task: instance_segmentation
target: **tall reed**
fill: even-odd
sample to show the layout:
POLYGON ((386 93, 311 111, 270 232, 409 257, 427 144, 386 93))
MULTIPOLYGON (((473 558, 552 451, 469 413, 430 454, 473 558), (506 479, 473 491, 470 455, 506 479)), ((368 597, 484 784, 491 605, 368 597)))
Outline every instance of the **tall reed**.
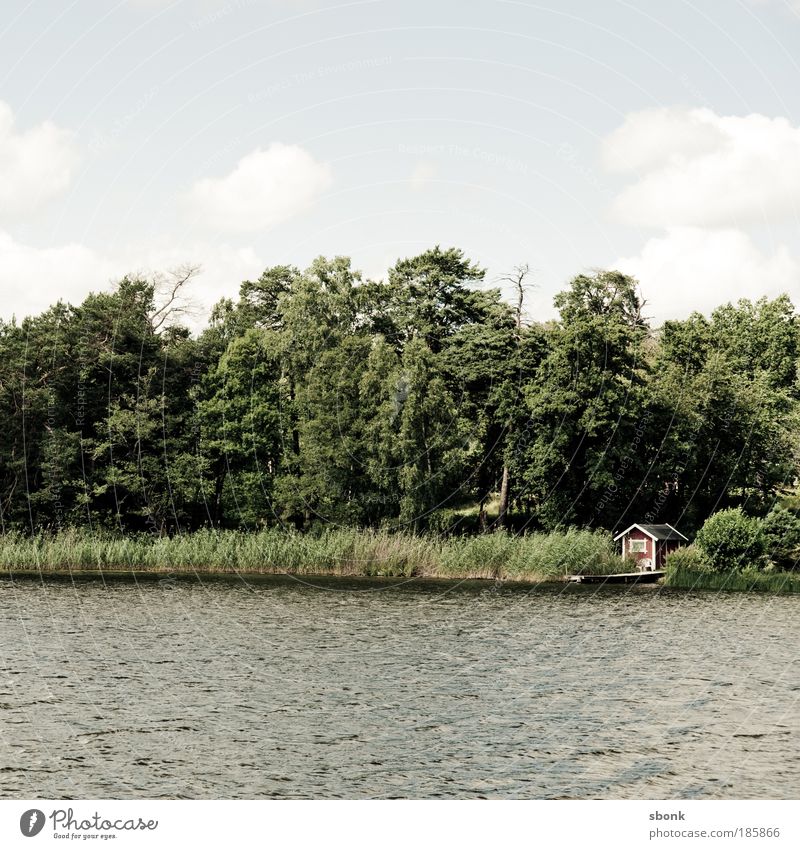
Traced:
POLYGON ((344 575, 349 576, 415 576, 453 578, 492 578, 536 581, 556 578, 572 572, 608 573, 619 570, 622 563, 614 551, 610 535, 604 532, 572 529, 562 532, 515 535, 505 532, 474 536, 446 537, 354 529, 334 528, 312 535, 272 528, 255 532, 203 530, 173 537, 156 537, 144 534, 124 535, 69 529, 56 534, 8 534, 0 538, 0 568, 9 571, 136 571, 164 573, 197 572, 241 572, 344 575))

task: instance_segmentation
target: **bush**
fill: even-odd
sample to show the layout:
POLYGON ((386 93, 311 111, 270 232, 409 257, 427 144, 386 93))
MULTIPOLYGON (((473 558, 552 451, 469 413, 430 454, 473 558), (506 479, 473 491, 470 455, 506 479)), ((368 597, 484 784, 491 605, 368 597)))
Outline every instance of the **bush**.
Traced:
POLYGON ((688 545, 690 546, 681 547, 668 554, 665 561, 665 568, 668 573, 687 572, 692 572, 699 573, 712 571, 704 554, 696 545, 688 545))
POLYGON ((766 546, 761 520, 746 516, 740 508, 724 510, 714 514, 708 518, 696 536, 696 544, 708 565, 713 571, 722 572, 740 571, 748 567, 758 568, 764 566, 766 546))
POLYGON ((767 553, 778 569, 792 569, 796 567, 800 550, 800 519, 788 509, 776 508, 766 516, 762 523, 767 553))

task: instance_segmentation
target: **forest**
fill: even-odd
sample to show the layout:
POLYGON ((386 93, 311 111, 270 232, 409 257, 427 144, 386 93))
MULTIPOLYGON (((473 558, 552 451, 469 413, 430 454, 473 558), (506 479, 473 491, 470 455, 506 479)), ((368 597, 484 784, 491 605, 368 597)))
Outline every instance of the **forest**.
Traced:
POLYGON ((721 305, 709 318, 699 314, 652 328, 636 280, 612 270, 578 274, 555 299, 559 319, 543 322, 526 313, 525 292, 534 281, 526 266, 515 267, 503 280, 508 300, 486 280, 486 272, 457 249, 437 247, 397 262, 382 280, 364 279, 347 257, 318 258, 305 270, 278 265, 241 284, 238 300, 220 299, 201 333, 188 330, 181 305, 197 269, 188 267, 155 277, 131 276, 75 305, 58 301, 46 313, 0 323, 0 521, 3 533, 35 533, 75 528, 168 536, 199 529, 265 530, 284 527, 307 532, 325 526, 450 534, 577 528, 618 530, 634 522, 669 522, 690 535, 711 513, 734 506, 760 517, 793 492, 798 466, 798 328, 794 306, 787 296, 721 305))

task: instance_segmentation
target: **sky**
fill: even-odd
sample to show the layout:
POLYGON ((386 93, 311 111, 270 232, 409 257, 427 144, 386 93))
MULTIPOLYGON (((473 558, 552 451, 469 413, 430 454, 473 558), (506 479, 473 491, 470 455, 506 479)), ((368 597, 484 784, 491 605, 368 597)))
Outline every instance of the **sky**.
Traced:
POLYGON ((0 318, 39 313, 59 298, 75 303, 129 273, 156 274, 190 261, 204 268, 191 293, 199 323, 206 309, 272 264, 308 265, 317 255, 348 255, 366 277, 380 278, 397 259, 436 245, 457 246, 487 269, 486 286, 493 285, 516 264, 529 263, 535 284, 526 304, 531 320, 553 318, 552 298, 577 273, 612 267, 636 276, 653 324, 733 300, 788 292, 800 306, 800 0, 549 0, 425 0, 123 0, 4 0, 0 27, 0 318))

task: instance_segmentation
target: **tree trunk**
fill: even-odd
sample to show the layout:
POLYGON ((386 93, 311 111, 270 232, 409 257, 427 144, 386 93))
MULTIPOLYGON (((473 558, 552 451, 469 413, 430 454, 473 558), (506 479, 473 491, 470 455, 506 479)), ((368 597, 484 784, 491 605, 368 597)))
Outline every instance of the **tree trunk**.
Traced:
POLYGON ((487 529, 486 512, 485 507, 485 503, 482 499, 479 506, 478 520, 479 532, 481 533, 485 533, 487 529))
POLYGON ((295 386, 294 380, 290 379, 290 385, 289 394, 291 405, 292 439, 292 447, 295 457, 299 457, 300 453, 300 438, 297 420, 297 412, 295 403, 296 399, 295 386))
POLYGON ((496 523, 498 528, 503 528, 505 525, 505 521, 509 503, 509 469, 507 464, 504 464, 500 493, 500 498, 498 518, 496 523))
POLYGON ((222 499, 225 481, 227 474, 227 469, 223 460, 217 472, 215 481, 212 526, 217 528, 221 527, 222 511, 222 499))

